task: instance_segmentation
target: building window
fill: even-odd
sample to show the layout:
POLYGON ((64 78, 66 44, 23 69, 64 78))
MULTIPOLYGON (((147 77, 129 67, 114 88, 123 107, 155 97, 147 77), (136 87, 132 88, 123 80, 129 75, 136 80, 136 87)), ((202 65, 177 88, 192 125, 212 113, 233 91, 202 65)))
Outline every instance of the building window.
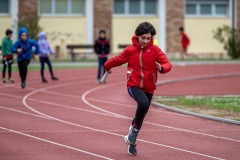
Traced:
POLYGON ((211 15, 212 11, 211 4, 201 4, 200 7, 200 14, 203 15, 211 15))
POLYGON ((224 16, 228 16, 229 14, 229 0, 187 0, 186 3, 186 11, 185 11, 187 16, 195 16, 202 17, 200 16, 207 17, 205 16, 209 17, 224 16))
POLYGON ((143 16, 144 15, 157 15, 157 6, 158 0, 114 0, 113 9, 114 7, 114 15, 125 15, 130 16, 135 15, 139 16, 139 15, 143 16))
POLYGON ((9 14, 9 10, 10 4, 9 0, 0 0, 0 14, 9 14))
POLYGON ((85 0, 39 0, 39 14, 42 15, 83 15, 85 11, 85 0))

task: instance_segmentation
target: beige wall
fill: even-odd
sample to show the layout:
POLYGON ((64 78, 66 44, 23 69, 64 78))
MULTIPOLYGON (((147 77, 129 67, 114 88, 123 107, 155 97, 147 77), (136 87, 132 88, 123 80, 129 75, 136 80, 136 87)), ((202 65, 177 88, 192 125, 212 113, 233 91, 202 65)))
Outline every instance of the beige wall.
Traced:
POLYGON ((226 53, 223 48, 223 45, 219 43, 216 39, 213 38, 213 30, 224 25, 229 25, 230 23, 230 19, 228 18, 185 18, 184 22, 185 30, 185 31, 189 36, 191 40, 189 48, 189 53, 226 53))
POLYGON ((3 37, 5 37, 5 32, 7 28, 12 29, 12 24, 11 17, 8 16, 4 17, 6 16, 1 16, 0 19, 0 39, 2 40, 3 37))
POLYGON ((159 28, 158 23, 159 21, 157 17, 149 18, 150 17, 143 18, 133 17, 135 18, 123 17, 113 17, 112 26, 112 40, 113 54, 119 54, 122 50, 123 49, 118 49, 118 45, 121 44, 132 44, 132 43, 131 39, 134 34, 136 27, 142 22, 147 21, 151 23, 155 28, 157 32, 157 36, 159 33, 159 28))
POLYGON ((51 44, 52 47, 56 47, 54 46, 59 45, 63 42, 60 41, 64 40, 65 42, 65 44, 80 44, 78 43, 86 44, 87 40, 87 36, 86 31, 87 33, 86 24, 86 18, 84 17, 41 17, 40 20, 39 25, 44 29, 42 30, 48 33, 48 39, 51 44))

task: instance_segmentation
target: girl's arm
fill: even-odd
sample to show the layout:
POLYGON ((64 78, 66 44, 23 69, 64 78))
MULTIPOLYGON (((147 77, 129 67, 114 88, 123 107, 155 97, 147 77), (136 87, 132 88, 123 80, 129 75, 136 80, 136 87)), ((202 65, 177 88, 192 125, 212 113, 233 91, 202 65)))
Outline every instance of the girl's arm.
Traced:
POLYGON ((20 41, 16 41, 12 46, 11 49, 12 53, 17 53, 17 51, 20 47, 21 49, 20 45, 20 41))
POLYGON ((35 47, 36 51, 35 49, 35 54, 39 54, 40 53, 40 49, 39 45, 37 41, 33 39, 31 39, 31 45, 35 47))
POLYGON ((48 49, 51 54, 54 55, 55 55, 55 51, 51 48, 50 44, 47 42, 48 49))
POLYGON ((165 73, 169 72, 171 70, 172 66, 172 65, 165 54, 158 48, 159 49, 157 55, 157 61, 161 66, 160 73, 164 74, 165 73))
POLYGON ((107 70, 109 70, 114 67, 121 66, 123 64, 124 64, 128 62, 128 48, 124 49, 122 53, 119 55, 114 57, 109 60, 104 64, 104 68, 107 70))

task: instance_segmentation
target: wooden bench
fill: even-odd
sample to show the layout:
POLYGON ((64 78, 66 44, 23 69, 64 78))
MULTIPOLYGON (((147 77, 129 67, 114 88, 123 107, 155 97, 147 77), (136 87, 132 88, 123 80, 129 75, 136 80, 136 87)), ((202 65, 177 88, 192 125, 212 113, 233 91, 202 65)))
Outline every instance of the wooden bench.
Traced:
POLYGON ((67 45, 67 49, 71 50, 70 51, 69 53, 71 54, 71 59, 72 61, 76 61, 76 55, 82 54, 83 56, 83 53, 86 57, 87 52, 76 52, 73 50, 78 49, 94 49, 94 45, 90 44, 82 44, 78 45, 67 45))
POLYGON ((128 46, 130 46, 130 44, 119 44, 118 47, 119 49, 123 49, 127 47, 128 46))

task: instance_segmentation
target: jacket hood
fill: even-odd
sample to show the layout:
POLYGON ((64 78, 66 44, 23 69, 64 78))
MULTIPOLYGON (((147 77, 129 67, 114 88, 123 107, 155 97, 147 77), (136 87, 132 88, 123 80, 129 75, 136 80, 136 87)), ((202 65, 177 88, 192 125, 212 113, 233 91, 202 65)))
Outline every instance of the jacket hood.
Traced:
MULTIPOLYGON (((141 48, 141 46, 139 42, 138 41, 138 37, 139 36, 135 35, 132 37, 132 41, 133 45, 141 48)), ((150 42, 143 48, 150 48, 148 47, 153 46, 153 38, 151 38, 150 42)))
POLYGON ((46 32, 40 32, 38 35, 39 40, 45 40, 46 38, 46 32))
POLYGON ((22 33, 26 33, 28 38, 29 34, 28 36, 28 31, 25 27, 21 27, 18 32, 18 36, 20 40, 21 38, 22 33))

